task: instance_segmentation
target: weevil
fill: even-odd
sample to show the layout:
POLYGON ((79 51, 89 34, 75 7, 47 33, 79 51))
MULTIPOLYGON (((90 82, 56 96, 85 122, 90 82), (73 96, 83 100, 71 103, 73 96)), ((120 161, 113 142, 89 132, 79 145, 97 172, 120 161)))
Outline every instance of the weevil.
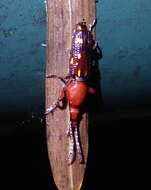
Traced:
POLYGON ((69 147, 69 151, 67 159, 69 164, 72 164, 76 158, 76 154, 80 163, 84 163, 83 153, 80 141, 79 128, 79 123, 82 107, 84 105, 86 98, 88 94, 95 94, 95 89, 89 86, 88 81, 92 74, 92 68, 95 64, 95 56, 98 48, 100 50, 93 36, 92 32, 96 24, 96 18, 88 28, 86 22, 83 20, 77 24, 73 33, 72 39, 72 43, 69 62, 69 73, 65 77, 61 77, 56 75, 46 75, 46 78, 56 78, 61 80, 66 86, 63 88, 59 97, 53 105, 46 109, 46 115, 54 112, 56 108, 61 108, 65 99, 69 103, 70 118, 70 126, 69 124, 67 135, 70 139, 69 147))

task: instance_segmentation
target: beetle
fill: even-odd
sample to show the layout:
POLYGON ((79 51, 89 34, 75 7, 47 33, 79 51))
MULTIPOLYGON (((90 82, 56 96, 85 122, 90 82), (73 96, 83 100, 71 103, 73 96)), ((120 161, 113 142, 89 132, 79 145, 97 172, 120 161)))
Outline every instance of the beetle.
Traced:
POLYGON ((84 159, 80 141, 79 130, 78 126, 80 118, 82 107, 84 105, 86 98, 88 94, 95 94, 95 89, 89 86, 88 82, 92 75, 92 68, 95 64, 95 56, 99 48, 93 36, 92 32, 96 24, 96 18, 93 22, 88 29, 87 25, 84 19, 77 24, 73 33, 72 39, 72 43, 69 61, 69 73, 65 77, 61 77, 56 75, 46 75, 46 78, 56 78, 61 80, 65 85, 65 86, 62 90, 60 95, 56 102, 51 106, 47 108, 45 114, 53 113, 56 108, 62 108, 65 100, 69 103, 70 119, 70 124, 68 130, 67 135, 70 139, 68 158, 67 159, 69 164, 72 164, 76 158, 76 154, 80 163, 84 163, 84 159))

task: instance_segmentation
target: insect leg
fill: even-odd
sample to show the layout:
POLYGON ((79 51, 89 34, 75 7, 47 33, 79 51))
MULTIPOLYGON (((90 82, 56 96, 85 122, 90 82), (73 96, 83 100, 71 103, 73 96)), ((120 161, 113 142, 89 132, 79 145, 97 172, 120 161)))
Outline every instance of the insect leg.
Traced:
POLYGON ((75 158, 75 141, 73 133, 74 128, 73 127, 71 123, 70 122, 68 134, 69 140, 69 151, 67 159, 69 165, 72 164, 75 158))
POLYGON ((89 31, 92 32, 94 27, 95 27, 96 23, 97 23, 97 19, 94 19, 92 24, 89 25, 89 31))
POLYGON ((46 78, 55 78, 59 79, 65 84, 66 83, 63 77, 62 77, 55 75, 50 75, 52 74, 48 75, 50 74, 46 75, 46 78))
POLYGON ((90 87, 88 87, 88 93, 91 94, 95 94, 96 92, 96 90, 94 88, 90 87))
POLYGON ((63 88, 59 97, 57 100, 53 105, 46 109, 45 115, 50 114, 48 113, 53 113, 57 107, 61 109, 61 107, 62 109, 64 105, 61 106, 60 103, 62 102, 63 105, 63 101, 65 97, 65 88, 63 88))
POLYGON ((76 148, 78 159, 80 163, 83 163, 83 155, 81 147, 81 144, 79 138, 79 131, 77 126, 75 126, 74 135, 75 136, 76 148))

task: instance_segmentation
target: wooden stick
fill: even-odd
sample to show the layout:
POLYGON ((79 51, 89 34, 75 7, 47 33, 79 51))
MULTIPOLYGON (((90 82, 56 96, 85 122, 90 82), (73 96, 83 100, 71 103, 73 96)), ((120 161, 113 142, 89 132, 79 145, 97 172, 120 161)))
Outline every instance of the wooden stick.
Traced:
MULTIPOLYGON (((47 53, 46 74, 54 74, 60 76, 65 76, 68 72, 70 51, 71 47, 71 42, 73 30, 76 24, 84 18, 87 24, 91 24, 95 18, 95 0, 47 0, 48 6, 48 30, 47 53)), ((69 142, 66 133, 69 123, 69 111, 68 106, 65 110, 61 110, 57 109, 53 115, 49 114, 46 118, 47 134, 47 140, 48 154, 54 179, 56 185, 59 190, 80 190, 83 180, 88 152, 88 118, 87 114, 83 114, 82 119, 80 122, 80 135, 82 147, 84 154, 85 163, 81 164, 76 160, 72 165, 68 166, 66 159, 68 154, 69 142)), ((53 104, 58 97, 63 85, 61 81, 54 78, 48 79, 46 81, 46 108, 53 104)))

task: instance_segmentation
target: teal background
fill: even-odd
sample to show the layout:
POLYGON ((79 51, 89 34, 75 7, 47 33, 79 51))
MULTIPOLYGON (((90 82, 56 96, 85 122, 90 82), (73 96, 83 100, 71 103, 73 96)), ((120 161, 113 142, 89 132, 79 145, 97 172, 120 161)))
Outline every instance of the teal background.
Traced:
MULTIPOLYGON (((151 90, 150 86, 151 80, 151 4, 151 0, 100 0, 97 4, 97 16, 98 20, 97 29, 97 40, 102 49, 103 57, 99 62, 99 66, 101 75, 101 86, 103 106, 104 113, 90 117, 89 128, 89 155, 87 164, 87 168, 82 190, 89 189, 89 190, 100 189, 106 190, 111 189, 122 190, 137 189, 147 190, 151 189, 151 158, 150 154, 151 140, 150 136, 151 132, 150 126, 151 120, 150 107, 151 109, 151 90)), ((0 107, 0 168, 1 178, 0 189, 6 189, 25 190, 29 189, 56 190, 53 181, 49 162, 46 142, 47 142, 45 121, 41 118, 44 111, 44 81, 45 59, 45 49, 41 45, 46 40, 46 16, 44 0, 0 0, 0 107)), ((96 102, 96 98, 92 101, 96 102)))
POLYGON ((100 64, 100 69, 102 76, 102 90, 103 100, 106 107, 113 110, 118 111, 131 110, 133 109, 148 110, 151 104, 151 90, 150 86, 151 82, 151 19, 151 1, 137 0, 126 0, 122 1, 118 0, 112 0, 108 1, 102 0, 97 5, 97 14, 98 18, 97 33, 97 37, 98 41, 102 48, 103 54, 103 58, 100 64))
POLYGON ((39 115, 42 111, 44 103, 44 79, 45 57, 45 50, 40 44, 45 43, 46 23, 46 18, 45 5, 43 0, 38 0, 34 1, 28 0, 1 0, 0 3, 0 102, 1 108, 0 110, 2 118, 6 116, 15 118, 34 117, 35 114, 39 115))
MULTIPOLYGON (((137 109, 142 110, 149 110, 151 103, 150 97, 151 95, 151 90, 150 86, 151 80, 151 22, 151 2, 142 0, 112 0, 108 1, 102 0, 97 3, 97 16, 98 20, 97 29, 97 40, 102 49, 103 57, 99 64, 101 75, 101 86, 102 96, 105 111, 120 112, 133 110, 137 109)), ((46 41, 46 16, 44 0, 35 0, 37 1, 24 0, 20 1, 16 0, 1 0, 0 3, 0 106, 1 104, 0 114, 2 118, 6 117, 21 118, 39 117, 44 111, 44 81, 45 59, 45 49, 40 45, 46 41)))

